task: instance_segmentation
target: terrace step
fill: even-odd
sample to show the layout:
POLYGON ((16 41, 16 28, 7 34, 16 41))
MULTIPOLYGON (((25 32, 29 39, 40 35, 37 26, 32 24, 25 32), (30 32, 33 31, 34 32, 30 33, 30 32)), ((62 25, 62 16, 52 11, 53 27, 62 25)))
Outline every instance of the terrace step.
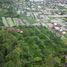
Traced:
POLYGON ((5 17, 2 17, 2 20, 5 27, 9 27, 8 23, 7 22, 5 17))

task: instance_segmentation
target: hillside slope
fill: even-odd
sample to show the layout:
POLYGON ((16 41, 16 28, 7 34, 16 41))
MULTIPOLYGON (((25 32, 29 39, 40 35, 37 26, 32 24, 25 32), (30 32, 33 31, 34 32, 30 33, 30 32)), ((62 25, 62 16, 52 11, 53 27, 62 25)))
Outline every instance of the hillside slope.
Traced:
POLYGON ((43 28, 38 27, 34 27, 28 28, 23 27, 22 29, 23 31, 22 35, 21 33, 14 32, 10 32, 5 30, 0 30, 0 67, 51 67, 49 66, 54 67, 63 67, 63 63, 64 63, 66 62, 62 60, 64 54, 66 50, 66 48, 63 42, 64 41, 61 41, 60 37, 58 37, 53 33, 51 32, 47 29, 43 27, 43 28))

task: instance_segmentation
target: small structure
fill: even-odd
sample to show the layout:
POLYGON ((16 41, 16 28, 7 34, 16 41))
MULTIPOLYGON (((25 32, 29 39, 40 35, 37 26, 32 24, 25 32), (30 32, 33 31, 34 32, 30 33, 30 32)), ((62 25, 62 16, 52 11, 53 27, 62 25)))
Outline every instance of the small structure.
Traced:
POLYGON ((11 27, 4 29, 8 32, 12 32, 23 33, 23 31, 22 30, 11 27))
POLYGON ((49 23, 48 26, 49 28, 53 29, 63 35, 67 34, 66 33, 66 32, 65 28, 61 25, 57 23, 49 23))

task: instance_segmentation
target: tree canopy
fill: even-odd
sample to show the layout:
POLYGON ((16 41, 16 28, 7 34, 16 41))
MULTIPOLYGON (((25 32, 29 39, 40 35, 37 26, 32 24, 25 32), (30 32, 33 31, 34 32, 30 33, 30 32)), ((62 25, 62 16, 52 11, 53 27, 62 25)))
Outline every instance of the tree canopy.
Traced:
POLYGON ((43 67, 47 66, 45 67, 51 67, 49 66, 54 67, 57 65, 57 67, 62 66, 60 67, 64 67, 63 66, 61 62, 62 57, 64 54, 65 46, 63 42, 60 38, 61 37, 58 37, 53 33, 48 30, 49 29, 43 28, 36 28, 38 27, 26 28, 25 27, 21 29, 25 32, 23 34, 15 32, 9 32, 6 30, 0 30, 0 67, 43 67))

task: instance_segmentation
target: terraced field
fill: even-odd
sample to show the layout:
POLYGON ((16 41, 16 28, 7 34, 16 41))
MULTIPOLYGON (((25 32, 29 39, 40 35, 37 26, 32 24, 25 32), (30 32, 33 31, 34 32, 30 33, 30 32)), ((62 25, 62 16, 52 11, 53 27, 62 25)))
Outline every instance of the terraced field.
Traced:
POLYGON ((7 17, 8 18, 2 17, 2 21, 5 27, 11 27, 21 25, 23 25, 22 20, 17 18, 13 18, 7 17))

